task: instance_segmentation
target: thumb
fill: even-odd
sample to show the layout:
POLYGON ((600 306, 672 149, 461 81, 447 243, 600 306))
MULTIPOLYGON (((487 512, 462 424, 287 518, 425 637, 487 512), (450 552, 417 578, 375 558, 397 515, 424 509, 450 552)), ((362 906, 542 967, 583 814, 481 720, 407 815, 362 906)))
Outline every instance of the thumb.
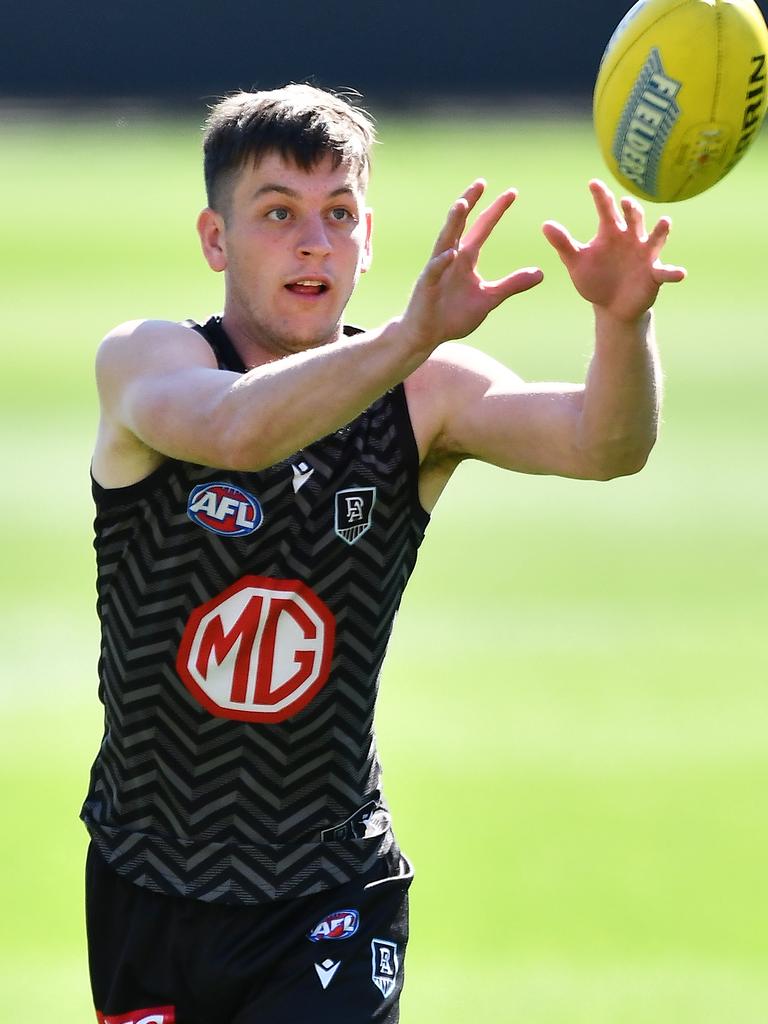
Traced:
POLYGON ((543 281, 544 275, 540 268, 532 267, 521 269, 498 281, 486 282, 483 289, 484 293, 491 298, 494 308, 513 295, 532 289, 543 281))
POLYGON ((685 268, 672 265, 657 263, 652 266, 651 270, 652 278, 657 284, 672 283, 678 283, 685 279, 687 272, 685 268))

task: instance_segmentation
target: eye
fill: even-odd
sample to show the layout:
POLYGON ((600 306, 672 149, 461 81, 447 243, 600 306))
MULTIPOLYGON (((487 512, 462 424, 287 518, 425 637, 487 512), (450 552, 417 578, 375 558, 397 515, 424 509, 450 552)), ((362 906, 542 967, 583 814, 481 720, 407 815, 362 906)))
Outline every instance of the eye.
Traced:
POLYGON ((289 219, 290 213, 286 207, 277 207, 267 212, 267 218, 276 221, 284 221, 289 219))
POLYGON ((338 222, 342 222, 355 219, 354 215, 351 211, 344 207, 335 207, 330 212, 331 219, 338 222))

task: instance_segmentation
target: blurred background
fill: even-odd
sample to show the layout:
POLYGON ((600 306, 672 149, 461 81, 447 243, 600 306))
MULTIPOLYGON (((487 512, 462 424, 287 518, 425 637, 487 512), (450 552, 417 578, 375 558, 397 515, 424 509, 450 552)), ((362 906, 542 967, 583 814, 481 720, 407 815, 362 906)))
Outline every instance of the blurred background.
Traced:
MULTIPOLYGON (((624 1024, 764 1024, 768 1019, 768 808, 766 469, 768 338, 766 303, 768 137, 764 130, 743 162, 712 191, 669 210, 675 225, 665 256, 690 270, 686 283, 665 289, 656 306, 667 391, 663 431, 649 465, 640 476, 603 484, 518 476, 476 465, 464 466, 439 504, 397 625, 383 681, 379 728, 386 783, 402 844, 417 866, 403 1023, 624 1024)), ((269 88, 293 79, 361 90, 380 127, 370 199, 375 211, 375 262, 349 308, 351 321, 372 325, 401 311, 449 203, 479 174, 493 194, 513 183, 521 197, 487 247, 480 270, 489 278, 532 263, 545 269, 544 285, 502 307, 472 339, 529 379, 582 380, 591 349, 591 312, 577 296, 539 230, 543 219, 559 219, 584 241, 594 229, 587 179, 605 174, 590 125, 590 94, 602 51, 625 3, 461 6, 443 3, 243 5, 232 0, 6 5, 0 81, 0 308, 3 330, 0 411, 7 452, 0 514, 2 638, 0 1022, 40 1019, 74 1024, 91 1019, 82 916, 82 863, 87 839, 77 817, 101 731, 88 464, 96 418, 92 363, 100 337, 126 318, 202 318, 221 308, 221 282, 202 261, 193 224, 203 201, 199 129, 210 101, 236 88, 269 88)))

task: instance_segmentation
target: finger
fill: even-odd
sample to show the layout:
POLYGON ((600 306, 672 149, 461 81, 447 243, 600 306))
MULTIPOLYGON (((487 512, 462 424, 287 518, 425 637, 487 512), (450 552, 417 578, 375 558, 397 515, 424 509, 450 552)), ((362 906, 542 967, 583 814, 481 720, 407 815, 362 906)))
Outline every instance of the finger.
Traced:
POLYGON ((477 258, 481 249, 504 214, 516 199, 518 192, 514 189, 508 189, 494 200, 489 207, 479 214, 471 228, 467 231, 462 244, 462 250, 469 250, 477 258))
POLYGON ((672 283, 678 283, 685 279, 687 275, 686 269, 682 267, 671 265, 656 263, 651 268, 652 277, 657 284, 672 283))
POLYGON ((580 251, 581 245, 577 242, 563 225, 553 221, 547 221, 542 226, 543 234, 556 251, 565 265, 569 266, 580 251))
POLYGON ((487 184, 484 178, 478 178, 465 190, 462 196, 467 202, 471 211, 484 192, 487 184))
POLYGON ((464 192, 460 198, 451 206, 446 221, 437 238, 432 251, 432 256, 436 256, 447 248, 458 248, 459 242, 464 231, 469 213, 474 207, 485 189, 485 181, 477 178, 464 192))
POLYGON ((621 199, 621 209, 628 228, 632 231, 639 240, 646 241, 648 236, 646 230, 644 210, 640 203, 630 197, 625 197, 621 199))
POLYGON ((469 206, 467 200, 462 196, 450 208, 445 222, 435 242, 432 252, 432 258, 447 250, 458 248, 459 241, 464 230, 469 212, 469 206))
POLYGON ((671 218, 662 216, 654 227, 649 236, 648 240, 650 252, 654 260, 658 257, 669 236, 671 229, 671 218))
POLYGON ((500 280, 484 283, 483 290, 493 301, 493 309, 510 296, 524 292, 538 285, 543 279, 544 275, 540 268, 531 267, 518 270, 500 280))
POLYGON ((454 261, 458 254, 456 248, 448 248, 434 256, 430 259, 421 275, 421 280, 425 285, 430 287, 435 285, 439 282, 446 270, 454 261))
MULTIPOLYGON (((464 219, 464 224, 462 227, 462 232, 464 231, 468 217, 485 191, 486 183, 484 179, 478 178, 464 191, 461 197, 461 201, 465 202, 467 206, 467 214, 464 219)), ((457 246, 460 239, 460 235, 457 241, 457 246)))
POLYGON ((607 227, 615 227, 623 231, 625 223, 612 192, 600 179, 594 179, 589 182, 589 188, 598 213, 600 224, 607 227))

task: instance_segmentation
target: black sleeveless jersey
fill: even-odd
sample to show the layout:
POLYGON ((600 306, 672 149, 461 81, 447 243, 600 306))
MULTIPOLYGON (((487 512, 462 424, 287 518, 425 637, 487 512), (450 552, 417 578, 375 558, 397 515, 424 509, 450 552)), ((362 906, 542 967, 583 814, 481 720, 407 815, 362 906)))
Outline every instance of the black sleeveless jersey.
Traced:
MULTIPOLYGON (((134 486, 106 490, 94 482, 98 609, 102 632, 99 693, 105 709, 105 731, 81 814, 100 853, 122 876, 151 890, 215 902, 254 903, 315 893, 360 876, 398 852, 381 786, 373 723, 379 674, 394 618, 429 518, 418 502, 418 457, 402 384, 383 395, 349 425, 261 472, 236 472, 171 460, 134 486)), ((211 344, 221 367, 243 373, 245 368, 216 317, 198 329, 211 344)))

